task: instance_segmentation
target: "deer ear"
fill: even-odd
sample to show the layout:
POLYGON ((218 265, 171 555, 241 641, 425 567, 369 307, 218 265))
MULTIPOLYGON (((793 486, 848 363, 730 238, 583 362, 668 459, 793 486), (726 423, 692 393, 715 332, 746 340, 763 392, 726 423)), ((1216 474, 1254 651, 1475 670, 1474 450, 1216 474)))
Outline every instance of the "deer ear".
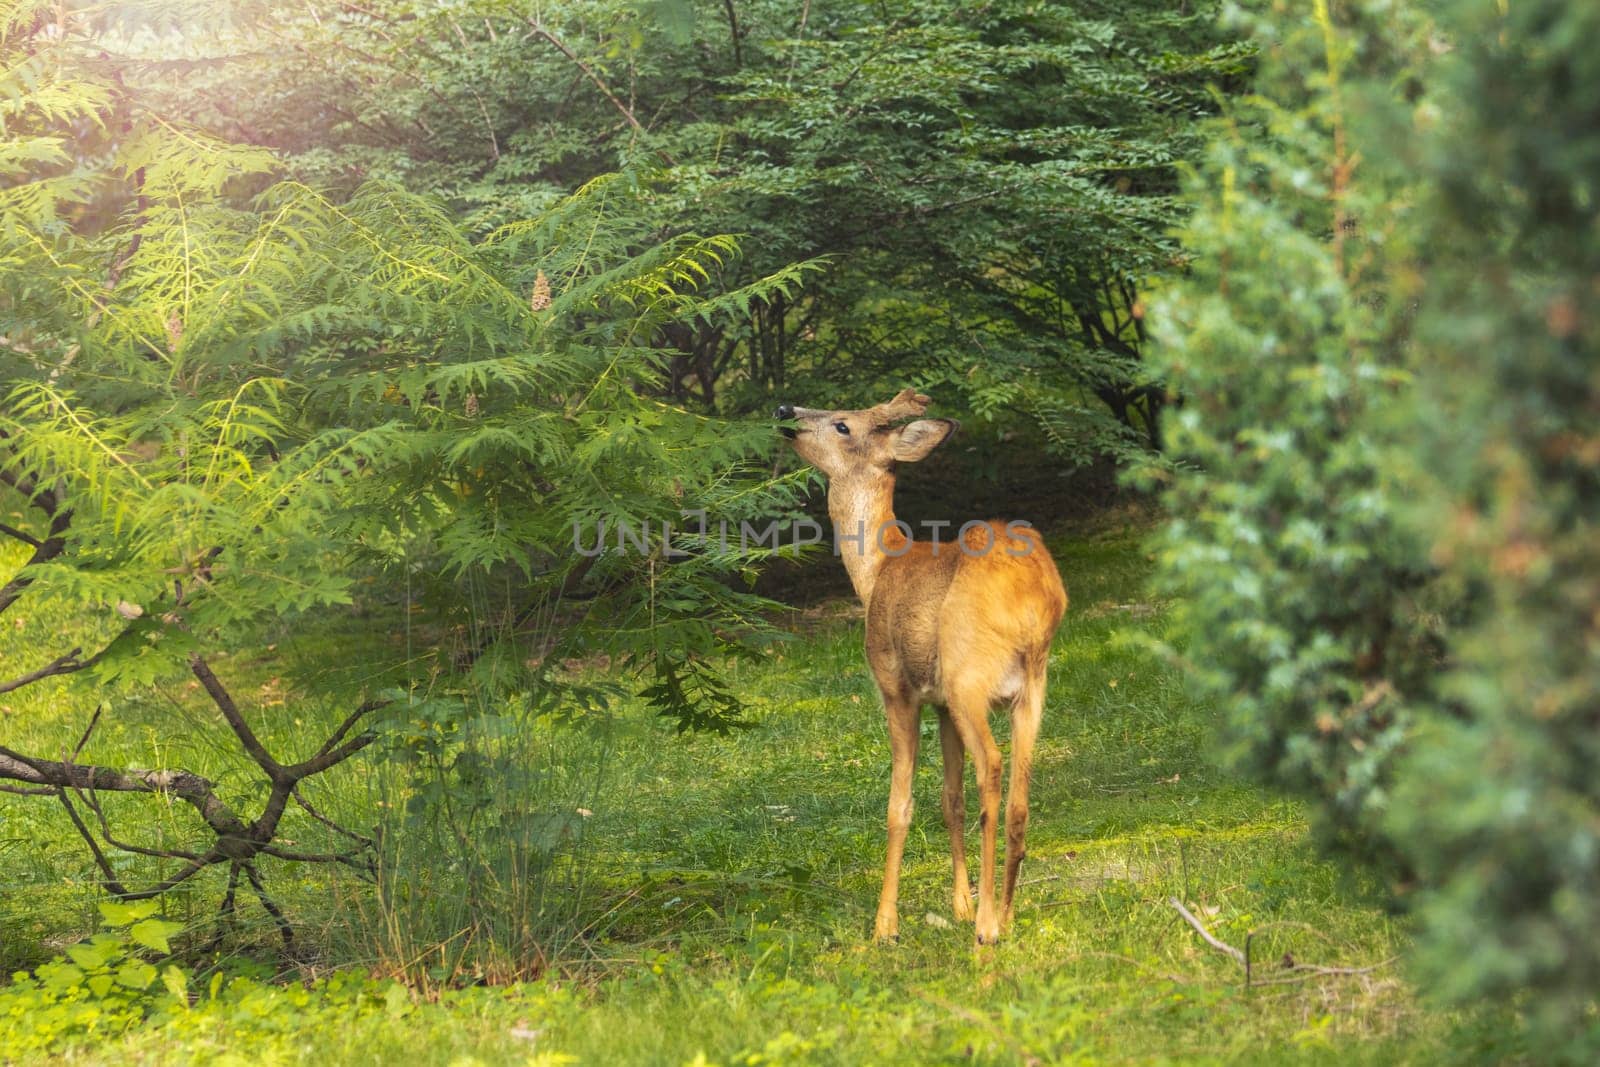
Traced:
POLYGON ((895 430, 891 448, 894 460, 901 462, 913 462, 922 460, 956 431, 958 424, 954 419, 921 419, 910 423, 895 430))

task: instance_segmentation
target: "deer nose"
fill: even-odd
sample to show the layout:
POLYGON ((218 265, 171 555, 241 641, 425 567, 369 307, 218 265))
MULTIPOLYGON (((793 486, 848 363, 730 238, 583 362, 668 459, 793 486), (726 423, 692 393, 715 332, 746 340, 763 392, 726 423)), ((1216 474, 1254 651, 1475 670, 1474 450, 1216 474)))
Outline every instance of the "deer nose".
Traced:
POLYGON ((792 405, 786 404, 782 404, 775 410, 775 418, 780 419, 791 419, 795 417, 795 411, 792 405))

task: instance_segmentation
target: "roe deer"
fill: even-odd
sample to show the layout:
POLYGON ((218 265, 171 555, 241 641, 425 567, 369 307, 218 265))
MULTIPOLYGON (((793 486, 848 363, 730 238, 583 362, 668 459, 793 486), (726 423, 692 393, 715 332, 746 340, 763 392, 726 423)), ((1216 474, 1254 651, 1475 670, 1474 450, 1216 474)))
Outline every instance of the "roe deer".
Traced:
POLYGON ((920 461, 957 429, 950 419, 921 419, 930 399, 907 389, 890 401, 865 410, 822 410, 781 406, 776 417, 794 422, 784 429, 798 455, 829 477, 828 501, 837 547, 866 613, 866 656, 884 702, 892 753, 886 866, 874 931, 879 940, 896 938, 899 869, 913 806, 912 790, 922 704, 938 708, 944 767, 943 808, 953 859, 953 908, 957 920, 973 920, 964 845, 964 755, 972 753, 980 793, 981 865, 975 931, 977 944, 995 943, 1012 916, 1017 874, 1023 858, 1032 754, 1043 710, 1049 649, 1068 599, 1055 564, 1036 531, 1022 524, 968 522, 954 540, 915 541, 892 513, 896 463, 920 461), (1006 862, 1001 914, 995 906, 995 859, 1002 772, 1001 754, 988 725, 990 710, 1008 703, 1012 720, 1012 762, 1006 814, 1006 862))

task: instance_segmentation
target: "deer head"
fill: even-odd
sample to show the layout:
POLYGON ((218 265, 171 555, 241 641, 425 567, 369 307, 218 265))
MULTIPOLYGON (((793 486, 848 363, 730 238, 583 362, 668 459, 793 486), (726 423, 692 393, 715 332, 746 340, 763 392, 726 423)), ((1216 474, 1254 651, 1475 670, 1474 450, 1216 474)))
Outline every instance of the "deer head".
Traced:
POLYGON ((920 419, 931 399, 908 388, 889 401, 864 410, 834 410, 781 406, 775 412, 777 419, 794 421, 783 429, 799 456, 834 480, 849 480, 891 471, 895 463, 920 461, 950 437, 959 425, 952 419, 920 419))

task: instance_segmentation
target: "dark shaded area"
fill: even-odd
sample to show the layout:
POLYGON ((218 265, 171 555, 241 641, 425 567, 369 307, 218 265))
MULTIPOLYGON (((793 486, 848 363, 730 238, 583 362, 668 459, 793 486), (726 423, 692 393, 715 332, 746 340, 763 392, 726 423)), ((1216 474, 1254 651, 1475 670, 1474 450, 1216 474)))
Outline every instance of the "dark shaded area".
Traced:
MULTIPOLYGON (((932 528, 925 523, 949 522, 949 527, 938 527, 941 541, 951 539, 964 521, 989 519, 1024 520, 1048 532, 1082 524, 1144 500, 1137 494, 1119 485, 1119 469, 1108 459, 1085 467, 1065 468, 1040 452, 1034 442, 1019 437, 964 444, 960 434, 923 463, 904 465, 896 472, 895 516, 911 525, 918 541, 932 539, 932 528)), ((834 597, 854 596, 847 575, 825 536, 823 547, 804 560, 776 560, 766 567, 756 585, 756 592, 794 606, 809 606, 834 597)), ((826 490, 820 488, 811 498, 806 514, 829 531, 826 490)))

